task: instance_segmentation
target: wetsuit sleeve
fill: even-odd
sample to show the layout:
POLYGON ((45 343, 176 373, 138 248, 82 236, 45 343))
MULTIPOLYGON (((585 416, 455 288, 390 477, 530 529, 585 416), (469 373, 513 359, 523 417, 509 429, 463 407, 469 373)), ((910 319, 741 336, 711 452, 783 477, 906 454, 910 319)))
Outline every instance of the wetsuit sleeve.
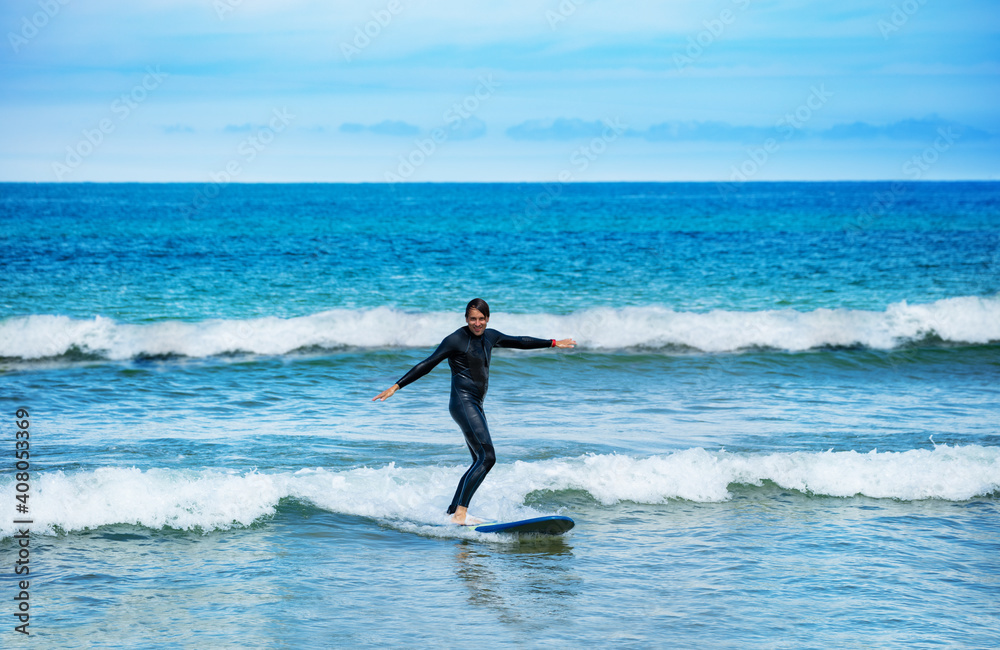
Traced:
POLYGON ((457 351, 456 333, 451 335, 444 339, 435 351, 427 358, 417 364, 400 379, 396 383, 402 388, 427 374, 442 361, 449 357, 457 351))
POLYGON ((495 334, 495 339, 494 346, 498 347, 520 349, 536 349, 553 347, 554 343, 554 339, 543 339, 525 336, 509 336, 494 330, 495 334))

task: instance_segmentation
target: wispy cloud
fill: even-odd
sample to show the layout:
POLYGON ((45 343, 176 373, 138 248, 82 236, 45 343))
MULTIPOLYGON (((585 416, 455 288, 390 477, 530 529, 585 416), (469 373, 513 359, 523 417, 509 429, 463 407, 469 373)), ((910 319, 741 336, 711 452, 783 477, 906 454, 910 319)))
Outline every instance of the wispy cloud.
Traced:
POLYGON ((468 118, 452 123, 448 137, 453 140, 471 140, 483 137, 487 131, 487 126, 483 121, 473 115, 468 118))
POLYGON ((571 140, 585 138, 598 137, 609 127, 599 120, 590 122, 575 118, 558 118, 553 120, 530 120, 511 127, 506 130, 506 135, 515 140, 527 140, 531 141, 552 140, 571 140))
MULTIPOLYGON (((387 120, 374 124, 368 125, 352 122, 342 123, 338 129, 340 133, 355 134, 362 134, 369 133, 378 135, 398 137, 410 137, 430 134, 435 131, 442 131, 441 126, 434 129, 422 128, 404 121, 394 120, 387 120)), ((484 136, 488 130, 486 124, 478 118, 471 115, 464 119, 451 121, 449 128, 443 130, 448 139, 457 141, 478 139, 484 136)))
MULTIPOLYGON (((984 130, 933 115, 922 118, 909 118, 881 125, 860 121, 836 124, 826 129, 795 129, 795 136, 827 140, 883 140, 925 142, 937 137, 941 129, 949 129, 966 141, 982 141, 992 139, 995 135, 984 130)), ((768 127, 736 124, 720 121, 666 121, 644 128, 630 128, 624 135, 652 142, 756 142, 773 137, 787 138, 789 128, 782 130, 775 126, 768 127)), ((559 118, 547 120, 529 120, 508 128, 505 133, 513 140, 574 140, 598 137, 608 126, 601 121, 587 121, 576 118, 559 118)))
POLYGON ((419 127, 403 121, 398 121, 387 120, 371 125, 366 125, 358 123, 345 123, 341 125, 339 130, 343 133, 349 133, 354 134, 368 132, 380 135, 403 137, 417 135, 422 131, 419 127))
POLYGON ((628 135, 640 137, 649 141, 737 141, 741 142, 758 140, 762 138, 773 136, 775 132, 774 128, 734 125, 719 121, 697 122, 665 122, 653 125, 644 131, 631 130, 628 135))
POLYGON ((51 165, 107 119, 117 126, 117 108, 129 107, 129 127, 103 133, 108 145, 73 172, 78 180, 186 179, 214 173, 213 161, 232 155, 233 141, 254 137, 273 108, 286 106, 301 117, 277 146, 262 154, 249 173, 260 179, 381 180, 401 152, 430 137, 440 147, 418 176, 429 179, 545 179, 552 175, 551 162, 606 132, 602 117, 629 124, 620 144, 589 171, 588 179, 649 178, 654 171, 665 179, 713 178, 748 146, 762 146, 767 138, 802 141, 774 158, 767 171, 773 178, 814 178, 835 172, 830 161, 842 157, 841 176, 888 178, 899 172, 898 148, 929 145, 943 128, 960 139, 932 172, 943 177, 994 177, 1000 163, 1000 114, 996 8, 984 0, 902 3, 849 0, 831 4, 771 0, 570 2, 501 3, 472 10, 457 0, 399 3, 402 10, 383 20, 387 5, 333 0, 176 0, 61 2, 59 13, 37 14, 56 0, 0 1, 6 44, 0 51, 1 179, 51 179, 51 165), (837 93, 817 118, 792 131, 780 132, 775 122, 800 103, 815 83, 837 93), (458 122, 445 116, 449 106, 468 96, 482 74, 500 81, 497 93, 458 122), (168 79, 136 108, 147 66, 160 67, 168 79), (372 43, 348 63, 337 44, 356 41, 359 32, 372 43), (878 21, 899 22, 886 40, 878 21), (680 71, 674 55, 692 59, 680 71), (895 6, 920 10, 894 16, 895 6), (339 139, 334 153, 326 135, 339 139), (171 156, 144 155, 163 150, 171 156))
POLYGON ((994 135, 986 131, 932 115, 921 119, 907 119, 883 125, 875 125, 859 121, 847 124, 838 124, 818 134, 822 138, 830 140, 863 139, 873 139, 882 138, 901 141, 925 141, 935 138, 941 129, 951 129, 957 132, 964 141, 980 141, 992 139, 994 135))

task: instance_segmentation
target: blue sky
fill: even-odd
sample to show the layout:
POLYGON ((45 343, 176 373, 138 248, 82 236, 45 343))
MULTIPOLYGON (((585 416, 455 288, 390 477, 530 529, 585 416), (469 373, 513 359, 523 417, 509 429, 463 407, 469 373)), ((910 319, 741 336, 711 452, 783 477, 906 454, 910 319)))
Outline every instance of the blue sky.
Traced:
POLYGON ((4 0, 0 12, 5 39, 0 56, 0 181, 160 181, 277 182, 710 180, 715 181, 863 179, 1000 179, 1000 10, 995 2, 983 0, 910 0, 818 2, 749 0, 700 1, 564 0, 495 3, 391 0, 344 2, 311 0, 4 0))

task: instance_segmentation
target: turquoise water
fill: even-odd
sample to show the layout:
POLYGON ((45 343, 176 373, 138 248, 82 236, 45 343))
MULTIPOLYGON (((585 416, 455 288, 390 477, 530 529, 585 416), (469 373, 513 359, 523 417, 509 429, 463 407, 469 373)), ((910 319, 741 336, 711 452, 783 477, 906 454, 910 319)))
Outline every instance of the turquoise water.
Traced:
MULTIPOLYGON (((9 567, 16 557, 16 484, 12 464, 16 408, 30 411, 31 639, 17 633, 10 605, 2 645, 190 647, 467 646, 485 638, 497 645, 737 647, 992 647, 1000 645, 1000 191, 999 183, 758 183, 731 194, 710 183, 563 185, 232 185, 202 206, 196 185, 0 185, 0 235, 9 254, 0 259, 0 396, 6 415, 0 551, 9 567), (497 351, 486 406, 499 461, 472 502, 471 512, 490 519, 566 514, 578 525, 564 537, 512 539, 448 527, 444 512, 469 456, 447 410, 448 372, 443 366, 382 404, 370 402, 461 323, 464 304, 478 295, 492 304, 491 326, 507 333, 577 339, 574 351, 497 351)), ((18 586, 9 569, 0 588, 10 604, 18 586)))

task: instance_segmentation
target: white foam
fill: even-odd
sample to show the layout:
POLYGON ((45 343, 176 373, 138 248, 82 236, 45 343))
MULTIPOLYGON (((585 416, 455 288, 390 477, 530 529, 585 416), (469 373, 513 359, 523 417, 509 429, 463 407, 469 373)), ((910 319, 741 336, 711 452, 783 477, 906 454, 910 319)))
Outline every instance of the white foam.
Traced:
POLYGON ((674 498, 702 502, 724 501, 730 497, 729 487, 733 485, 761 486, 767 480, 781 487, 809 494, 842 497, 862 496, 905 500, 938 499, 960 501, 991 494, 1000 489, 1000 449, 975 446, 955 447, 939 446, 935 448, 900 452, 801 452, 762 454, 742 454, 692 449, 661 456, 637 459, 628 456, 604 455, 587 457, 568 474, 574 478, 571 487, 584 490, 603 504, 631 501, 641 503, 662 503, 674 498))
MULTIPOLYGON (((524 504, 529 494, 540 491, 581 490, 606 506, 625 501, 658 505, 678 499, 700 502, 721 502, 730 499, 733 486, 760 486, 766 481, 806 494, 839 497, 863 496, 908 501, 931 499, 958 501, 997 494, 1000 489, 1000 448, 975 446, 939 447, 899 452, 807 452, 750 454, 692 449, 642 458, 614 454, 497 465, 476 496, 472 511, 489 519, 511 519, 542 515, 524 504)), ((104 468, 93 471, 43 473, 33 477, 30 505, 34 532, 49 533, 90 529, 109 524, 130 524, 156 529, 164 527, 208 531, 249 525, 273 515, 281 498, 296 498, 331 512, 397 522, 419 531, 452 530, 439 527, 447 520, 443 512, 465 467, 399 468, 393 465, 337 471, 318 468, 276 473, 243 473, 203 470, 104 468)), ((0 501, 14 503, 15 484, 11 476, 0 478, 0 501)), ((0 538, 13 535, 17 527, 8 519, 0 523, 0 538)))
POLYGON ((85 320, 49 315, 36 315, 6 319, 0 323, 0 357, 35 359, 60 356, 74 350, 111 359, 127 359, 142 356, 182 355, 192 357, 201 357, 236 352, 277 355, 312 346, 332 349, 346 347, 422 347, 435 344, 447 333, 453 330, 453 315, 436 314, 409 315, 386 308, 367 310, 335 310, 304 317, 284 319, 273 317, 245 320, 227 320, 215 319, 199 322, 167 321, 141 325, 120 323, 100 316, 85 320))
MULTIPOLYGON (((869 311, 845 309, 821 309, 805 312, 790 309, 746 312, 716 310, 705 313, 679 312, 657 307, 591 310, 565 318, 561 328, 557 321, 550 325, 554 329, 570 329, 585 348, 608 349, 631 347, 683 346, 707 352, 724 352, 756 347, 793 351, 800 351, 829 346, 862 346, 878 349, 889 349, 934 335, 951 342, 979 344, 1000 341, 1000 298, 959 297, 922 305, 910 305, 906 301, 889 305, 885 311, 869 311)), ((530 326, 530 319, 518 325, 530 326)))
MULTIPOLYGON (((574 337, 582 349, 611 350, 635 347, 659 348, 677 346, 709 352, 723 352, 758 347, 797 351, 827 346, 862 346, 887 350, 934 335, 948 342, 978 344, 1000 342, 1000 297, 957 297, 920 305, 897 302, 883 311, 825 309, 803 312, 790 309, 744 312, 718 310, 705 313, 679 312, 662 307, 597 308, 568 315, 538 314, 494 314, 490 325, 510 334, 526 334, 546 338, 574 337)), ((302 317, 284 319, 273 317, 246 320, 169 321, 147 324, 125 324, 99 316, 92 319, 72 319, 64 316, 42 315, 8 318, 0 323, 0 357, 34 359, 60 356, 74 350, 111 359, 127 359, 143 356, 179 355, 203 357, 233 352, 280 355, 304 348, 383 347, 430 348, 463 324, 460 313, 412 313, 383 308, 363 310, 333 310, 302 317)))

